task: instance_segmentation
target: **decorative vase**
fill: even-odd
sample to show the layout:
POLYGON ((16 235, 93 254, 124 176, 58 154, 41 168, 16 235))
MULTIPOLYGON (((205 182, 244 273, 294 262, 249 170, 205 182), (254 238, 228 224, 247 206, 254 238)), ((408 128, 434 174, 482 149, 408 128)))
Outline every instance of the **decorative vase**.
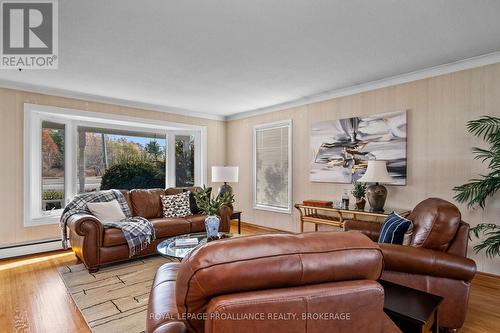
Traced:
POLYGON ((379 184, 379 183, 374 184, 376 185, 372 185, 367 188, 367 190, 366 195, 371 208, 371 211, 376 212, 382 212, 384 211, 384 207, 387 195, 387 190, 384 186, 379 184))
POLYGON ((219 229, 220 221, 219 217, 215 215, 210 215, 206 217, 205 221, 205 225, 207 236, 207 238, 211 239, 212 238, 217 238, 219 229))
POLYGON ((356 209, 359 210, 363 210, 365 209, 366 201, 363 197, 356 197, 356 209))

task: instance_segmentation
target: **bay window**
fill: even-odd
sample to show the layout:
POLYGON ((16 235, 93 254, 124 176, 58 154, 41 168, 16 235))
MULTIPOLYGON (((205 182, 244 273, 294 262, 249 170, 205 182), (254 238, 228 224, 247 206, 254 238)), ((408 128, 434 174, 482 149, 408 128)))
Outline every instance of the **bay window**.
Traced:
POLYGON ((64 207, 76 194, 110 188, 127 189, 128 186, 147 186, 164 188, 175 186, 200 186, 204 183, 206 175, 206 134, 206 127, 97 113, 29 104, 25 104, 25 123, 24 127, 25 139, 25 185, 25 226, 57 223, 64 207), (124 167, 135 168, 138 164, 152 173, 146 173, 148 179, 138 178, 128 183, 122 179, 118 182, 117 177, 107 177, 106 173, 118 172, 124 167))

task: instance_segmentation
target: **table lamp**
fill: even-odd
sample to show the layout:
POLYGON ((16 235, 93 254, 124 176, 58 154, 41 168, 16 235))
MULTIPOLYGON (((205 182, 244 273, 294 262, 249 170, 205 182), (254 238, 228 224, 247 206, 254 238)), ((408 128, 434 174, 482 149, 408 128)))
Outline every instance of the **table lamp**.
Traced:
POLYGON ((232 166, 212 166, 212 182, 216 183, 218 182, 222 182, 224 183, 219 189, 218 195, 222 195, 227 192, 232 193, 232 187, 226 183, 234 182, 238 182, 238 174, 239 168, 232 166))
POLYGON ((379 183, 391 183, 394 181, 389 175, 387 171, 386 160, 369 160, 367 168, 365 174, 357 181, 367 183, 376 183, 369 186, 367 189, 366 195, 371 208, 371 211, 376 212, 383 212, 386 199, 387 195, 387 189, 379 183))

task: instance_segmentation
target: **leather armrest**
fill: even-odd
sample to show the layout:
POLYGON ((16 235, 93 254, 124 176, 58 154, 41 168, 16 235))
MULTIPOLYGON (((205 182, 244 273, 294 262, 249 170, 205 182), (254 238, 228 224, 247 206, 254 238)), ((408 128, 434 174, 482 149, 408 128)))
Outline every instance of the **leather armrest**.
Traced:
POLYGON ((417 247, 383 243, 379 245, 382 251, 384 258, 384 270, 395 271, 414 274, 425 275, 462 280, 467 282, 472 280, 476 272, 476 265, 473 260, 439 251, 417 247))
POLYGON ((102 223, 95 217, 91 215, 81 214, 74 214, 67 220, 67 226, 70 230, 69 237, 72 249, 75 253, 83 262, 89 270, 96 270, 99 268, 100 260, 100 247, 102 247, 104 229, 102 223))
POLYGON ((382 223, 374 221, 350 220, 344 220, 344 231, 358 231, 364 234, 374 241, 377 241, 379 237, 382 225, 382 223))
POLYGON ((229 232, 230 230, 230 217, 233 211, 233 208, 229 206, 225 205, 219 209, 220 225, 219 230, 223 232, 229 232))
POLYGON ((147 333, 186 333, 187 331, 184 323, 179 321, 171 321, 163 324, 159 326, 153 331, 147 333))
POLYGON ((98 244, 102 244, 102 240, 104 229, 102 224, 95 216, 83 214, 74 214, 68 219, 67 224, 68 228, 73 232, 80 236, 88 236, 95 235, 96 239, 98 240, 98 244))

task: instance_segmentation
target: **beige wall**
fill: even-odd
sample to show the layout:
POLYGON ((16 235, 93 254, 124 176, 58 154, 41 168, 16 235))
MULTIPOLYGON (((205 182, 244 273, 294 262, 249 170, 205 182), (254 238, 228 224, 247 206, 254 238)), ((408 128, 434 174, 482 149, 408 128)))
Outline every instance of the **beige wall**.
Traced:
POLYGON ((173 114, 136 109, 113 105, 89 102, 73 99, 63 98, 0 88, 0 211, 2 216, 0 220, 0 246, 54 238, 60 236, 60 231, 57 225, 30 227, 23 227, 23 117, 24 103, 28 103, 46 105, 113 114, 198 125, 207 126, 208 144, 208 156, 207 167, 214 165, 223 165, 225 161, 225 149, 219 147, 224 147, 226 141, 225 122, 196 118, 173 114))
MULTIPOLYGON (((305 199, 339 199, 344 188, 350 188, 349 184, 315 183, 309 181, 309 164, 310 160, 309 131, 311 123, 319 121, 408 109, 408 170, 407 187, 388 186, 388 204, 393 207, 411 208, 421 200, 430 197, 439 197, 453 201, 452 187, 463 183, 486 169, 472 157, 471 146, 482 145, 481 141, 468 134, 465 127, 467 121, 483 115, 500 115, 500 64, 488 66, 339 98, 229 122, 227 128, 227 164, 240 166, 240 181, 233 186, 237 197, 236 208, 243 211, 242 220, 265 226, 294 231, 298 231, 297 212, 290 215, 252 209, 252 130, 254 125, 288 119, 293 120, 293 202, 300 202, 305 199)), ((475 226, 479 222, 500 222, 500 193, 488 201, 487 210, 468 210, 464 205, 460 205, 464 220, 475 226)), ((477 259, 479 270, 500 275, 500 259, 490 260, 481 255, 475 255, 469 250, 470 256, 477 259)))
MULTIPOLYGON (((471 146, 483 144, 464 130, 466 121, 484 115, 500 115, 500 63, 479 68, 312 104, 225 123, 221 121, 209 120, 178 115, 31 93, 0 88, 0 213, 0 246, 53 238, 59 235, 58 226, 23 227, 23 103, 29 103, 46 105, 207 126, 208 130, 208 167, 218 164, 236 165, 240 166, 240 183, 233 184, 237 197, 236 208, 243 210, 243 220, 262 225, 293 231, 298 231, 297 215, 295 210, 292 215, 253 210, 252 205, 252 130, 254 125, 287 119, 293 119, 293 202, 299 202, 306 198, 329 199, 338 199, 346 185, 326 183, 313 183, 309 181, 309 125, 316 121, 408 109, 408 174, 407 187, 389 187, 388 203, 393 207, 411 208, 419 201, 430 196, 436 196, 451 200, 453 196, 452 187, 460 184, 485 170, 479 161, 472 161, 471 146)), ((464 205, 460 206, 464 220, 474 225, 480 222, 500 222, 500 194, 489 201, 487 209, 470 211, 464 205)), ((470 249, 471 256, 477 260, 479 270, 500 274, 500 259, 490 260, 481 255, 474 255, 470 249)))

